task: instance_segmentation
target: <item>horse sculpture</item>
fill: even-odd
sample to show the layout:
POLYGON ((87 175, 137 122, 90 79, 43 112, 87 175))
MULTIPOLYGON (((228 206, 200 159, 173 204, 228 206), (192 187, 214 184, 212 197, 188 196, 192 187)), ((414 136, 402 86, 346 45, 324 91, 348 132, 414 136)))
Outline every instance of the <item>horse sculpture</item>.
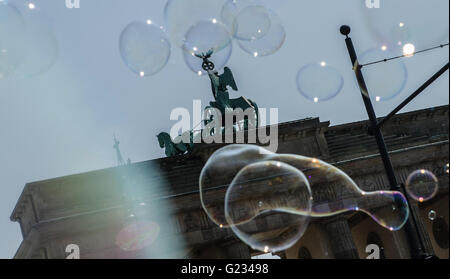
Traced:
POLYGON ((182 140, 178 143, 174 143, 171 138, 169 134, 165 132, 163 132, 157 135, 157 136, 159 144, 161 148, 165 148, 165 153, 167 157, 169 157, 183 154, 187 152, 191 152, 194 147, 193 135, 191 131, 190 134, 190 142, 185 144, 182 140))

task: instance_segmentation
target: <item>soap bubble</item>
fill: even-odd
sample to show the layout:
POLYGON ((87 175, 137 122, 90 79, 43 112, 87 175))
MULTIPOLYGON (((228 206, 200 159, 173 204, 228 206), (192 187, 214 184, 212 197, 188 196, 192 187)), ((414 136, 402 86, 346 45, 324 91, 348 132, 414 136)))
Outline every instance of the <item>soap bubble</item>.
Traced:
POLYGON ((437 216, 435 211, 434 210, 430 210, 428 214, 428 218, 432 221, 436 219, 436 215, 437 216))
POLYGON ((211 155, 202 170, 199 179, 199 189, 202 206, 211 220, 219 226, 224 227, 228 227, 224 212, 224 206, 225 194, 228 187, 237 173, 244 167, 252 163, 258 162, 263 160, 272 153, 261 147, 253 145, 229 145, 218 150, 211 155))
POLYGON ((171 47, 163 28, 154 24, 150 19, 146 21, 136 21, 127 25, 120 35, 119 44, 120 53, 123 61, 133 72, 141 76, 150 76, 155 74, 162 70, 168 62, 171 52, 171 47))
POLYGON ((58 45, 53 28, 53 23, 37 5, 31 6, 29 3, 22 13, 23 15, 26 28, 24 39, 22 42, 24 51, 23 59, 16 71, 16 75, 19 77, 31 77, 46 72, 53 66, 57 59, 59 50, 58 45))
POLYGON ((187 32, 185 36, 185 40, 183 46, 182 45, 184 59, 189 68, 196 73, 206 73, 202 68, 203 60, 196 56, 203 56, 209 52, 213 52, 210 60, 214 63, 217 70, 225 66, 231 56, 232 48, 232 42, 230 34, 224 25, 217 21, 207 20, 209 21, 201 21, 192 26, 187 32))
POLYGON ((200 55, 209 51, 218 52, 223 49, 227 47, 231 42, 231 37, 228 31, 224 25, 216 20, 208 20, 206 21, 201 21, 192 26, 187 32, 185 36, 184 42, 182 46, 183 50, 192 54, 200 55))
POLYGON ((244 242, 254 249, 266 252, 275 252, 287 249, 299 240, 308 227, 312 202, 311 190, 307 179, 301 171, 287 164, 276 161, 265 161, 251 164, 244 167, 237 173, 227 191, 225 199, 225 216, 234 233, 244 242))
MULTIPOLYGON (((9 34, 8 41, 5 48, 0 46, 1 50, 6 57, 6 62, 2 67, 6 67, 6 71, 11 75, 21 78, 31 77, 48 71, 56 61, 58 54, 58 44, 54 34, 52 22, 38 6, 32 3, 28 3, 27 5, 19 6, 21 13, 21 18, 17 19, 17 10, 11 6, 7 9, 9 4, 5 4, 5 2, 1 2, 2 10, 7 10, 6 14, 6 18, 0 21, 7 20, 7 30, 14 33, 9 34), (11 13, 11 8, 16 11, 11 13)), ((0 31, 1 34, 6 32, 0 31)), ((0 38, 0 45, 2 43, 0 38)))
POLYGON ((125 251, 136 251, 141 250, 150 245, 158 238, 160 230, 160 226, 156 223, 151 221, 133 221, 125 227, 117 234, 115 244, 125 251))
MULTIPOLYGON (((407 81, 408 75, 406 67, 402 59, 397 59, 362 67, 362 72, 365 78, 365 81, 369 92, 368 93, 373 100, 377 101, 387 101, 392 99, 399 95, 405 87, 407 81)), ((364 64, 386 59, 394 56, 394 54, 388 50, 382 50, 386 48, 382 47, 371 49, 363 53, 359 58, 359 63, 364 64)))
POLYGON ((401 229, 406 222, 409 215, 408 205, 405 196, 400 192, 379 190, 381 191, 366 192, 360 189, 354 181, 344 172, 338 168, 318 159, 305 157, 297 155, 283 154, 278 154, 275 159, 284 162, 302 171, 309 180, 313 195, 313 204, 311 216, 316 217, 326 217, 335 215, 349 211, 361 211, 368 215, 380 225, 392 231, 401 229))
POLYGON ((191 27, 200 21, 209 20, 220 20, 220 11, 226 0, 168 0, 164 9, 164 15, 167 29, 171 39, 174 44, 180 47, 184 44, 185 35, 191 27))
POLYGON ((397 0, 395 1, 382 1, 379 8, 368 9, 365 5, 365 1, 361 1, 361 6, 363 10, 364 16, 368 21, 370 28, 372 32, 380 43, 392 46, 408 43, 412 43, 419 49, 426 48, 448 42, 449 34, 449 27, 448 23, 449 19, 449 1, 443 0, 430 0, 426 1, 420 0, 397 0), (432 16, 424 16, 425 13, 432 16))
MULTIPOLYGON (((250 145, 229 145, 214 152, 205 165, 200 175, 199 182, 200 197, 202 205, 209 218, 218 225, 222 227, 229 227, 224 212, 224 206, 225 194, 237 173, 245 167, 254 163, 269 161, 275 161, 285 163, 299 170, 308 178, 312 193, 313 201, 311 217, 324 217, 333 216, 348 211, 361 211, 366 213, 380 225, 390 230, 399 230, 405 223, 409 214, 409 209, 403 194, 396 191, 385 191, 365 192, 361 190, 349 176, 339 169, 318 159, 288 154, 275 154, 261 147, 250 145)), ((272 197, 267 197, 268 201, 272 197)))
POLYGON ((444 167, 444 172, 447 174, 449 174, 449 163, 447 163, 444 167))
POLYGON ((228 0, 221 9, 221 18, 225 25, 227 25, 231 33, 236 39, 243 40, 255 40, 264 37, 270 29, 271 25, 271 16, 267 8, 258 0, 228 0))
POLYGON ((342 76, 338 70, 328 65, 324 62, 313 64, 309 64, 302 67, 299 71, 296 78, 296 82, 299 92, 306 98, 317 103, 317 102, 329 100, 335 97, 343 88, 344 80, 342 76))
POLYGON ((271 23, 270 28, 263 37, 249 40, 236 40, 241 49, 249 54, 254 57, 258 57, 267 56, 275 53, 281 48, 285 41, 286 37, 286 33, 283 25, 281 21, 277 15, 272 11, 269 10, 268 9, 271 23))
POLYGON ((270 29, 271 23, 268 12, 263 6, 257 6, 253 7, 251 6, 246 8, 238 14, 234 20, 233 25, 233 30, 236 30, 235 37, 241 40, 255 40, 265 36, 270 29))
POLYGON ((436 176, 431 172, 427 170, 421 169, 413 172, 409 175, 406 181, 406 190, 408 195, 415 200, 421 202, 427 201, 433 198, 437 194, 438 190, 438 180, 436 176))
POLYGON ((15 71, 20 63, 23 59, 23 41, 25 34, 25 24, 22 16, 16 7, 4 1, 0 1, 0 79, 5 78, 15 71))

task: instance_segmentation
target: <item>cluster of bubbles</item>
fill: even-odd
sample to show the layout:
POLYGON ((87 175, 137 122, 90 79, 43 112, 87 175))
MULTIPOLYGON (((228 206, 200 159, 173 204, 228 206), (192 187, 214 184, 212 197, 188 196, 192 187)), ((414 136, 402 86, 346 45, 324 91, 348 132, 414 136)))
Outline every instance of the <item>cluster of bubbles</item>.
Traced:
POLYGON ((405 183, 406 187, 406 191, 408 195, 413 199, 419 202, 424 202, 429 200, 433 198, 437 194, 439 186, 438 180, 436 176, 431 172, 425 169, 421 169, 413 172, 409 175, 405 183))
MULTIPOLYGON (((361 10, 371 33, 379 44, 379 48, 370 49, 359 57, 359 63, 364 64, 402 55, 406 57, 412 57, 417 50, 421 50, 448 43, 449 37, 449 25, 441 23, 449 21, 449 1, 435 0, 426 1, 418 0, 399 0, 381 2, 379 7, 367 8, 367 1, 360 1, 361 10), (432 13, 432 17, 423 17, 425 12, 432 13)), ((400 94, 406 85, 408 74, 404 63, 401 59, 397 59, 375 65, 371 67, 363 67, 363 71, 369 92, 362 92, 369 95, 376 102, 391 100, 400 94)), ((303 66, 297 74, 297 88, 302 95, 315 103, 328 100, 336 96, 336 91, 340 88, 336 82, 339 72, 325 68, 321 69, 314 64, 303 66), (320 83, 314 82, 326 75, 330 75, 330 83, 324 82, 320 83), (305 70, 313 65, 310 71, 305 70)))
POLYGON ((431 47, 448 42, 449 36, 449 25, 442 22, 448 22, 449 18, 448 10, 449 8, 449 1, 435 0, 424 1, 420 0, 399 0, 395 1, 385 1, 380 3, 380 7, 370 9, 366 7, 366 1, 361 1, 361 8, 371 32, 377 41, 395 51, 395 55, 413 53, 415 49, 422 49, 431 47), (432 16, 422 16, 427 13, 434 15, 432 16))
POLYGON ((8 77, 14 77, 25 78, 34 76, 45 72, 50 69, 57 59, 58 53, 58 44, 54 34, 52 24, 50 20, 36 4, 29 2, 24 5, 15 5, 10 1, 0 0, 0 79, 8 77))
POLYGON ((209 218, 220 227, 230 227, 239 238, 254 249, 266 252, 276 252, 290 247, 299 240, 307 228, 311 217, 327 217, 350 211, 360 211, 367 214, 380 225, 392 231, 400 229, 405 223, 409 215, 408 207, 404 194, 394 191, 363 192, 349 176, 339 169, 321 160, 297 155, 273 153, 261 147, 250 145, 229 145, 218 150, 210 157, 202 170, 199 181, 201 203, 209 218))
POLYGON ((164 8, 165 28, 157 26, 151 20, 130 23, 123 31, 119 41, 121 55, 126 65, 135 73, 141 76, 153 75, 158 72, 167 64, 171 51, 171 43, 182 50, 184 61, 191 70, 199 75, 205 74, 200 57, 210 54, 216 69, 224 68, 231 55, 234 39, 242 49, 254 57, 274 54, 283 44, 286 36, 284 28, 278 16, 264 2, 257 0, 168 0, 164 8))

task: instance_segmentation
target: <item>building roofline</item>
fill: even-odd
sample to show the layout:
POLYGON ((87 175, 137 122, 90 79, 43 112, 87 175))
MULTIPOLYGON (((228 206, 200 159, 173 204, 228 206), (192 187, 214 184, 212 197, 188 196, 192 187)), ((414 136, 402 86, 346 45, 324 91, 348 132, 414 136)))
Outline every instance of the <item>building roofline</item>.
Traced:
MULTIPOLYGON (((26 183, 12 212, 10 219, 12 221, 18 221, 21 208, 25 206, 29 197, 27 192, 31 191, 32 187, 36 187, 38 185, 65 179, 70 178, 74 178, 83 176, 96 175, 107 172, 112 172, 120 168, 124 168, 128 166, 115 166, 117 167, 112 167, 73 174, 26 183)), ((368 120, 364 120, 355 122, 347 123, 329 127, 330 121, 322 122, 321 123, 318 117, 308 118, 280 123, 276 124, 279 130, 287 129, 290 127, 302 127, 306 123, 310 123, 315 125, 305 128, 311 128, 328 127, 329 130, 341 130, 349 127, 368 126, 368 120)), ((189 153, 175 157, 157 158, 149 160, 133 163, 131 165, 157 164, 162 165, 175 161, 183 161, 192 157, 189 153)), ((433 112, 434 113, 438 111, 449 111, 449 105, 444 105, 435 107, 402 113, 395 115, 393 119, 409 118, 410 116, 433 112)), ((266 125, 266 129, 270 127, 266 125)))

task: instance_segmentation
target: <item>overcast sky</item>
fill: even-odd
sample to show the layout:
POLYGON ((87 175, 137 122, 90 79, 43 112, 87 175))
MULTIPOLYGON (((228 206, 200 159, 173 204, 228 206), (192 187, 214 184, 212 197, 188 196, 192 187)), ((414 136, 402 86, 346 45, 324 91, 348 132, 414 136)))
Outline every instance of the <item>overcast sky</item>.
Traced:
MULTIPOLYGON (((22 79, 0 79, 0 141, 2 149, 0 153, 0 258, 11 258, 22 240, 19 225, 8 220, 25 183, 34 181, 110 167, 116 164, 112 135, 116 132, 124 157, 136 162, 163 157, 165 151, 159 148, 156 136, 161 131, 169 131, 174 122, 169 119, 171 109, 182 107, 192 110, 192 99, 201 99, 204 106, 211 100, 210 85, 207 77, 198 77, 187 68, 178 48, 172 45, 172 55, 167 66, 157 75, 141 78, 131 72, 122 62, 118 47, 119 36, 124 27, 133 20, 150 18, 164 25, 163 7, 167 0, 81 0, 81 9, 66 9, 65 0, 36 0, 34 1, 53 22, 59 49, 58 59, 50 70, 34 78, 22 79)), ((341 24, 352 25, 352 35, 358 54, 372 47, 380 47, 380 43, 369 29, 370 24, 376 24, 365 19, 363 0, 271 0, 286 29, 286 42, 278 52, 271 56, 254 58, 245 53, 235 44, 228 66, 232 69, 240 91, 231 96, 245 96, 257 102, 260 107, 279 109, 279 121, 283 122, 310 117, 320 117, 320 121, 331 121, 332 125, 366 119, 366 113, 356 85, 342 35, 338 34, 341 24), (304 64, 325 60, 339 70, 345 81, 341 94, 327 102, 315 104, 307 100, 297 92, 295 80, 297 72, 304 64)), ((405 89, 392 101, 375 103, 378 116, 384 115, 448 61, 448 49, 431 52, 406 59, 408 77, 405 89)), ((415 110, 449 103, 449 81, 448 72, 413 102, 403 111, 415 110)), ((416 22, 426 27, 437 19, 448 35, 448 10, 433 10, 433 5, 427 10, 421 10, 416 22)), ((398 14, 409 0, 397 0, 399 6, 386 12, 386 18, 398 14)), ((448 4, 448 0, 422 0, 426 2, 442 1, 448 4)), ((27 1, 13 0, 19 6, 27 1)))

